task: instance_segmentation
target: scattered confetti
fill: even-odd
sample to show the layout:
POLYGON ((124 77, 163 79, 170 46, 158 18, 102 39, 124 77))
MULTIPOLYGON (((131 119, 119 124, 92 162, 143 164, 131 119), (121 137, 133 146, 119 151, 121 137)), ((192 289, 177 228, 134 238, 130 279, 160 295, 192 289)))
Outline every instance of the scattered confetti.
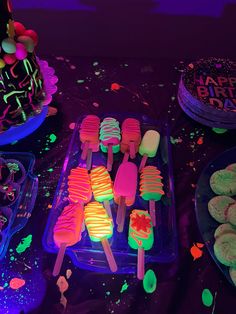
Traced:
POLYGON ((30 234, 25 238, 23 238, 19 244, 16 249, 16 252, 19 254, 23 253, 26 249, 30 247, 32 240, 32 234, 30 234))
POLYGON ((66 272, 66 278, 69 279, 71 277, 72 273, 71 269, 67 269, 66 272))
POLYGON ((200 243, 196 243, 195 245, 194 243, 190 250, 191 255, 193 256, 193 260, 195 261, 197 259, 201 258, 203 254, 203 251, 200 249, 204 247, 204 244, 200 243))
POLYGON ((152 293, 156 290, 157 284, 157 279, 155 274, 153 270, 149 269, 151 270, 148 270, 145 274, 143 281, 143 287, 146 293, 152 293))
POLYGON ((52 133, 51 135, 50 133, 49 140, 50 138, 50 143, 54 143, 56 141, 57 137, 56 135, 52 133))
POLYGON ((25 280, 18 278, 15 278, 11 279, 11 280, 9 284, 11 289, 16 290, 20 288, 25 285, 25 280))
POLYGON ((171 144, 175 145, 176 144, 182 143, 183 141, 180 137, 176 138, 176 139, 171 136, 170 138, 171 144))
POLYGON ((85 81, 81 79, 76 81, 78 82, 76 83, 81 84, 85 82, 85 81))
POLYGON ((207 307, 211 307, 213 302, 213 296, 210 290, 208 289, 204 289, 202 293, 202 300, 203 304, 207 307))
POLYGON ((127 290, 129 286, 126 281, 125 279, 123 286, 122 284, 122 287, 120 293, 122 293, 127 290))

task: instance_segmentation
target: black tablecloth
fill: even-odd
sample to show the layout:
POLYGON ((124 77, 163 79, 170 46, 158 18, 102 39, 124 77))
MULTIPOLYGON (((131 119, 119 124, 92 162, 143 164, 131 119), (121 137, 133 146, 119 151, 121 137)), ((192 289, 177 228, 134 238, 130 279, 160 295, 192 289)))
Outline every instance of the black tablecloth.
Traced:
POLYGON ((1 261, 0 294, 0 313, 19 313, 21 309, 27 312, 30 308, 32 313, 158 313, 199 314, 216 313, 223 314, 234 313, 236 290, 225 279, 204 247, 202 257, 194 261, 190 249, 194 243, 203 241, 199 233, 194 210, 194 198, 195 188, 199 175, 207 163, 223 151, 236 145, 236 131, 230 131, 221 135, 216 134, 212 130, 193 121, 182 112, 177 102, 177 91, 179 79, 184 65, 188 61, 158 60, 127 60, 72 58, 68 59, 61 56, 51 56, 46 58, 55 69, 59 78, 58 91, 51 106, 58 108, 58 114, 49 117, 37 131, 23 140, 1 148, 4 151, 28 151, 34 153, 36 157, 35 171, 39 179, 39 190, 34 210, 26 226, 12 238, 5 258, 1 261), (179 251, 178 259, 170 264, 153 264, 146 267, 154 270, 157 277, 157 287, 154 293, 148 294, 143 290, 142 282, 137 280, 136 275, 106 275, 75 268, 67 256, 60 273, 65 276, 66 270, 70 269, 72 274, 68 281, 69 287, 65 294, 67 305, 65 312, 60 302, 60 293, 56 284, 57 279, 51 275, 56 255, 47 253, 42 249, 42 237, 65 156, 72 132, 69 126, 79 115, 88 113, 99 114, 107 112, 140 113, 158 119, 168 119, 170 124, 173 160, 179 251), (215 297, 215 306, 207 307, 202 304, 202 292, 207 287, 215 297), (17 244, 31 233, 32 242, 30 247, 20 254, 16 252, 17 244), (15 291, 7 286, 12 277, 25 279, 25 286, 15 291), (111 83, 116 83, 123 87, 116 91, 111 90, 111 83), (51 133, 56 135, 50 138, 51 133))

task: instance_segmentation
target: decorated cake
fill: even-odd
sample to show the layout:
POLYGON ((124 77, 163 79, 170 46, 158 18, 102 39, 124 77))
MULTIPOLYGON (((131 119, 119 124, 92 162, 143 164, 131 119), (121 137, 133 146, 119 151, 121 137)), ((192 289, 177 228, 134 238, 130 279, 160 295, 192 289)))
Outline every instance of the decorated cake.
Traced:
MULTIPOLYGON (((22 24, 13 20, 12 15, 12 8, 9 0, 0 0, 0 40, 1 44, 0 51, 0 135, 13 126, 18 126, 26 123, 29 119, 38 115, 43 111, 43 105, 50 103, 51 98, 48 93, 53 94, 56 90, 55 86, 49 90, 48 85, 48 78, 45 69, 45 62, 40 61, 35 54, 35 48, 38 43, 38 37, 35 31, 28 29, 22 24)), ((52 79, 55 71, 49 71, 52 79)), ((55 76, 51 83, 55 84, 57 80, 55 76)))
POLYGON ((231 129, 236 128, 236 63, 228 59, 214 58, 209 58, 190 63, 184 71, 179 84, 178 98, 180 105, 187 114, 195 120, 201 123, 212 127, 225 128, 231 129))

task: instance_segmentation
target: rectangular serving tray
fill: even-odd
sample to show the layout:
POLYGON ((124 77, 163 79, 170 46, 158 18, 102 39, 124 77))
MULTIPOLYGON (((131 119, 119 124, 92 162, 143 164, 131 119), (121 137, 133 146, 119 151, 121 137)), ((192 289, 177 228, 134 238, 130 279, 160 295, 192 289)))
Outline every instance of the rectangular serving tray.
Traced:
MULTIPOLYGON (((168 124, 160 121, 152 121, 145 116, 129 115, 107 114, 99 118, 114 117, 122 124, 123 119, 130 117, 140 120, 142 136, 149 129, 157 130, 160 134, 161 138, 157 156, 153 158, 148 158, 147 165, 155 165, 162 172, 165 194, 159 202, 156 202, 156 207, 157 227, 154 228, 154 244, 152 249, 145 252, 145 263, 167 263, 173 261, 177 255, 177 241, 173 179, 171 153, 171 148, 168 124)), ((53 241, 53 229, 58 217, 68 203, 67 179, 71 169, 78 166, 82 167, 86 167, 85 163, 81 158, 81 143, 79 137, 79 127, 84 116, 78 118, 69 146, 59 180, 54 199, 43 238, 43 244, 45 249, 49 252, 59 252, 53 241)), ((118 233, 115 225, 112 238, 109 241, 118 266, 118 273, 135 273, 137 265, 137 251, 130 248, 128 244, 128 237, 129 215, 132 209, 144 209, 148 210, 148 202, 142 200, 139 194, 139 184, 137 190, 135 204, 126 210, 126 219, 123 233, 118 233)), ((86 229, 82 234, 81 241, 71 247, 67 247, 66 252, 71 258, 74 264, 81 268, 104 273, 110 273, 106 258, 101 243, 92 242, 89 237, 86 229)), ((107 154, 100 152, 93 153, 93 167, 101 165, 106 165, 107 154)), ((111 177, 114 182, 116 172, 123 158, 123 153, 114 154, 114 162, 111 177)), ((116 216, 117 204, 112 201, 110 201, 114 223, 116 216)), ((138 167, 142 157, 138 154, 134 161, 138 167)))

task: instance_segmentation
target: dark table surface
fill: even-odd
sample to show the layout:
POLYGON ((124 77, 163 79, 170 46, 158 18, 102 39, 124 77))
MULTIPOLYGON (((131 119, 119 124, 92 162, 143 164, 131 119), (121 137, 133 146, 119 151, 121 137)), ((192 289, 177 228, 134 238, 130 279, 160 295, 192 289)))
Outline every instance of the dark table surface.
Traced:
POLYGON ((188 61, 160 60, 131 60, 84 58, 75 57, 69 59, 59 56, 45 57, 55 69, 59 78, 58 91, 51 106, 58 108, 58 114, 49 117, 37 131, 20 142, 0 148, 4 151, 26 151, 34 153, 36 157, 35 171, 39 179, 39 190, 34 210, 26 226, 12 238, 6 256, 0 263, 1 274, 0 281, 0 313, 18 313, 22 311, 33 313, 131 313, 226 314, 235 312, 236 289, 227 282, 204 246, 202 257, 194 261, 190 251, 194 243, 203 241, 199 232, 194 210, 195 186, 201 172, 208 162, 225 150, 236 145, 236 131, 230 131, 219 136, 209 128, 201 125, 188 118, 181 110, 176 99, 179 78, 184 65, 188 61), (56 255, 47 253, 42 249, 42 237, 65 156, 72 132, 68 125, 76 121, 78 115, 90 113, 97 114, 109 112, 140 113, 158 119, 169 119, 172 144, 179 251, 179 255, 175 262, 166 265, 154 264, 145 266, 154 270, 157 277, 157 287, 155 292, 148 294, 144 291, 142 283, 136 279, 136 275, 106 275, 75 268, 67 255, 60 274, 64 275, 69 268, 73 273, 68 280, 69 288, 64 294, 67 300, 67 306, 65 312, 60 302, 60 293, 56 284, 57 279, 51 275, 56 255), (202 292, 207 287, 215 297, 215 304, 209 308, 202 304, 202 292), (32 242, 30 247, 20 254, 15 251, 20 241, 32 233, 32 242), (25 286, 15 291, 7 286, 13 277, 25 279, 25 286), (118 92, 111 91, 111 83, 117 83, 123 86, 118 92), (56 134, 55 142, 50 141, 50 134, 56 134), (128 288, 122 292, 122 287, 128 288))

